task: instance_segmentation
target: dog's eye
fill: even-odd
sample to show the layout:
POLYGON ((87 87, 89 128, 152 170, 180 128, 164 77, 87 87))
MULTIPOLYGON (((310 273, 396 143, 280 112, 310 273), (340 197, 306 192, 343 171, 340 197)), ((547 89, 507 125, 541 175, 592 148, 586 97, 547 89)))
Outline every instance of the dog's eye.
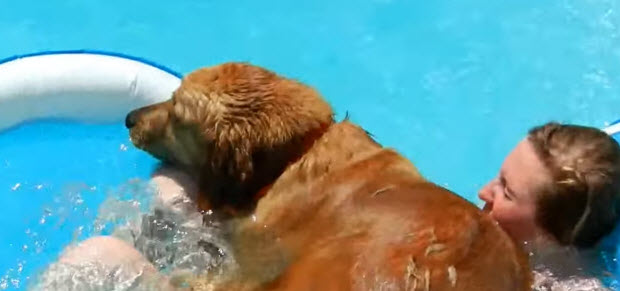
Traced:
POLYGON ((171 94, 171 98, 170 99, 172 104, 175 105, 176 105, 177 101, 176 91, 171 94))
POLYGON ((170 111, 170 117, 174 120, 178 120, 179 117, 182 117, 182 115, 184 107, 182 103, 177 103, 176 100, 173 100, 172 105, 172 107, 170 111))

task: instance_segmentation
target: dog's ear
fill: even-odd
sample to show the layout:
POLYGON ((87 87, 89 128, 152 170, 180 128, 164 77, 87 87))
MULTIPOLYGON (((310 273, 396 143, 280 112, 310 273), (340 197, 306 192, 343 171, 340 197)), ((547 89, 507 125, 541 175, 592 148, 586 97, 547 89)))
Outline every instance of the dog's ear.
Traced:
POLYGON ((226 180, 229 184, 215 192, 236 189, 242 192, 253 191, 261 185, 273 182, 289 163, 305 149, 304 144, 307 136, 333 122, 333 113, 328 103, 313 89, 299 82, 282 77, 260 67, 239 63, 229 63, 196 71, 188 75, 175 93, 175 113, 185 124, 192 123, 198 126, 198 133, 206 149, 206 162, 203 166, 203 178, 212 182, 216 179, 226 180))
POLYGON ((265 69, 243 63, 227 63, 217 66, 199 70, 188 75, 176 94, 180 102, 185 102, 179 113, 188 116, 190 120, 198 121, 201 125, 200 132, 209 143, 211 164, 214 169, 224 170, 231 175, 235 173, 242 182, 254 172, 253 155, 259 152, 267 152, 303 138, 306 134, 333 122, 333 113, 328 103, 313 89, 299 82, 285 78, 265 69))
POLYGON ((216 134, 216 138, 210 146, 212 148, 210 153, 211 161, 210 166, 212 171, 217 172, 236 179, 238 183, 245 183, 249 177, 253 176, 254 168, 252 154, 255 151, 252 138, 248 136, 244 136, 239 126, 231 125, 219 127, 221 131, 216 134))

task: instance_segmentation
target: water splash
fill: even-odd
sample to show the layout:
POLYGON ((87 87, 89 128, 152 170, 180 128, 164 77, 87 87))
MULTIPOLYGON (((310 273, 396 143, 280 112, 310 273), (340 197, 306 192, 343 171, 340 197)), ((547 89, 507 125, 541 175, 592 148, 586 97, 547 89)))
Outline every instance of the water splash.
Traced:
MULTIPOLYGON (((35 282, 35 290, 46 290, 50 288, 57 290, 111 290, 158 290, 158 284, 150 284, 154 281, 160 282, 164 277, 169 276, 178 284, 183 284, 183 278, 207 272, 218 275, 224 266, 233 264, 229 247, 223 239, 223 230, 212 212, 202 214, 190 207, 191 201, 180 201, 188 207, 168 208, 155 198, 156 191, 147 181, 131 180, 114 191, 108 193, 107 198, 102 202, 92 225, 80 226, 74 230, 73 245, 85 234, 92 235, 110 235, 129 243, 147 258, 160 273, 155 274, 134 276, 122 270, 86 262, 78 268, 57 263, 51 265, 35 282)), ((79 205, 79 196, 64 197, 74 205, 79 205)), ((31 230, 27 230, 30 236, 34 235, 31 230)))
POLYGON ((129 191, 136 194, 129 195, 130 199, 124 199, 120 196, 110 196, 101 206, 97 220, 98 225, 115 225, 112 235, 128 242, 135 246, 156 268, 165 273, 182 270, 197 274, 215 270, 225 262, 229 248, 222 238, 223 234, 221 226, 215 218, 212 212, 200 213, 190 206, 192 202, 188 200, 178 201, 176 207, 171 208, 162 204, 159 200, 153 199, 154 189, 145 184, 137 184, 138 187, 129 191), (147 197, 141 197, 135 193, 148 193, 147 197))
POLYGON ((41 277, 39 282, 31 289, 36 291, 51 290, 63 291, 66 290, 111 290, 118 291, 133 290, 137 291, 156 290, 165 290, 166 286, 162 281, 166 279, 157 274, 148 272, 144 270, 135 274, 131 274, 119 268, 114 268, 96 263, 88 263, 77 265, 70 265, 57 263, 51 265, 45 274, 41 277))
POLYGON ((588 250, 578 250, 572 247, 561 247, 554 245, 543 245, 535 243, 528 243, 523 246, 530 254, 530 262, 533 273, 533 290, 538 291, 553 291, 557 290, 578 291, 587 291, 610 290, 603 279, 610 273, 600 260, 600 257, 605 251, 597 248, 588 250))

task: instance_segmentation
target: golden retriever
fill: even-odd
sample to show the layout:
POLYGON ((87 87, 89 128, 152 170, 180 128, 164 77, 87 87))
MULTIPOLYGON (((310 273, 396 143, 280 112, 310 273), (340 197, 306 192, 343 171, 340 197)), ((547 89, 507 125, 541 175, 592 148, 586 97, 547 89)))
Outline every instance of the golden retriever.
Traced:
POLYGON ((127 115, 126 122, 133 143, 162 161, 181 167, 198 181, 200 193, 198 203, 203 210, 226 211, 234 216, 235 226, 231 238, 239 268, 221 280, 206 277, 194 283, 194 290, 438 290, 492 291, 530 290, 530 276, 526 256, 494 222, 468 201, 422 177, 412 163, 394 150, 383 147, 372 139, 366 131, 347 120, 335 123, 330 105, 312 88, 259 67, 243 63, 227 63, 201 69, 187 75, 170 100, 135 110, 127 115))

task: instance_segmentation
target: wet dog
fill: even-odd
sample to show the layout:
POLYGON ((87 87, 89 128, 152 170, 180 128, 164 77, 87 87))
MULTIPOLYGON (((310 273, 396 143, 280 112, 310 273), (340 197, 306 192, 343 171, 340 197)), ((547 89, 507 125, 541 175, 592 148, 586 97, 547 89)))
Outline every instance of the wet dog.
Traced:
POLYGON ((234 217, 234 229, 230 239, 234 247, 238 268, 224 279, 204 278, 195 282, 195 289, 226 290, 529 290, 530 280, 526 257, 504 232, 487 216, 466 200, 422 177, 413 164, 394 150, 383 147, 372 139, 366 131, 347 120, 335 122, 330 105, 312 88, 259 67, 242 63, 227 63, 191 72, 168 101, 135 110, 127 115, 126 122, 133 143, 162 161, 182 169, 197 181, 199 194, 196 203, 202 210, 225 212, 234 217))

